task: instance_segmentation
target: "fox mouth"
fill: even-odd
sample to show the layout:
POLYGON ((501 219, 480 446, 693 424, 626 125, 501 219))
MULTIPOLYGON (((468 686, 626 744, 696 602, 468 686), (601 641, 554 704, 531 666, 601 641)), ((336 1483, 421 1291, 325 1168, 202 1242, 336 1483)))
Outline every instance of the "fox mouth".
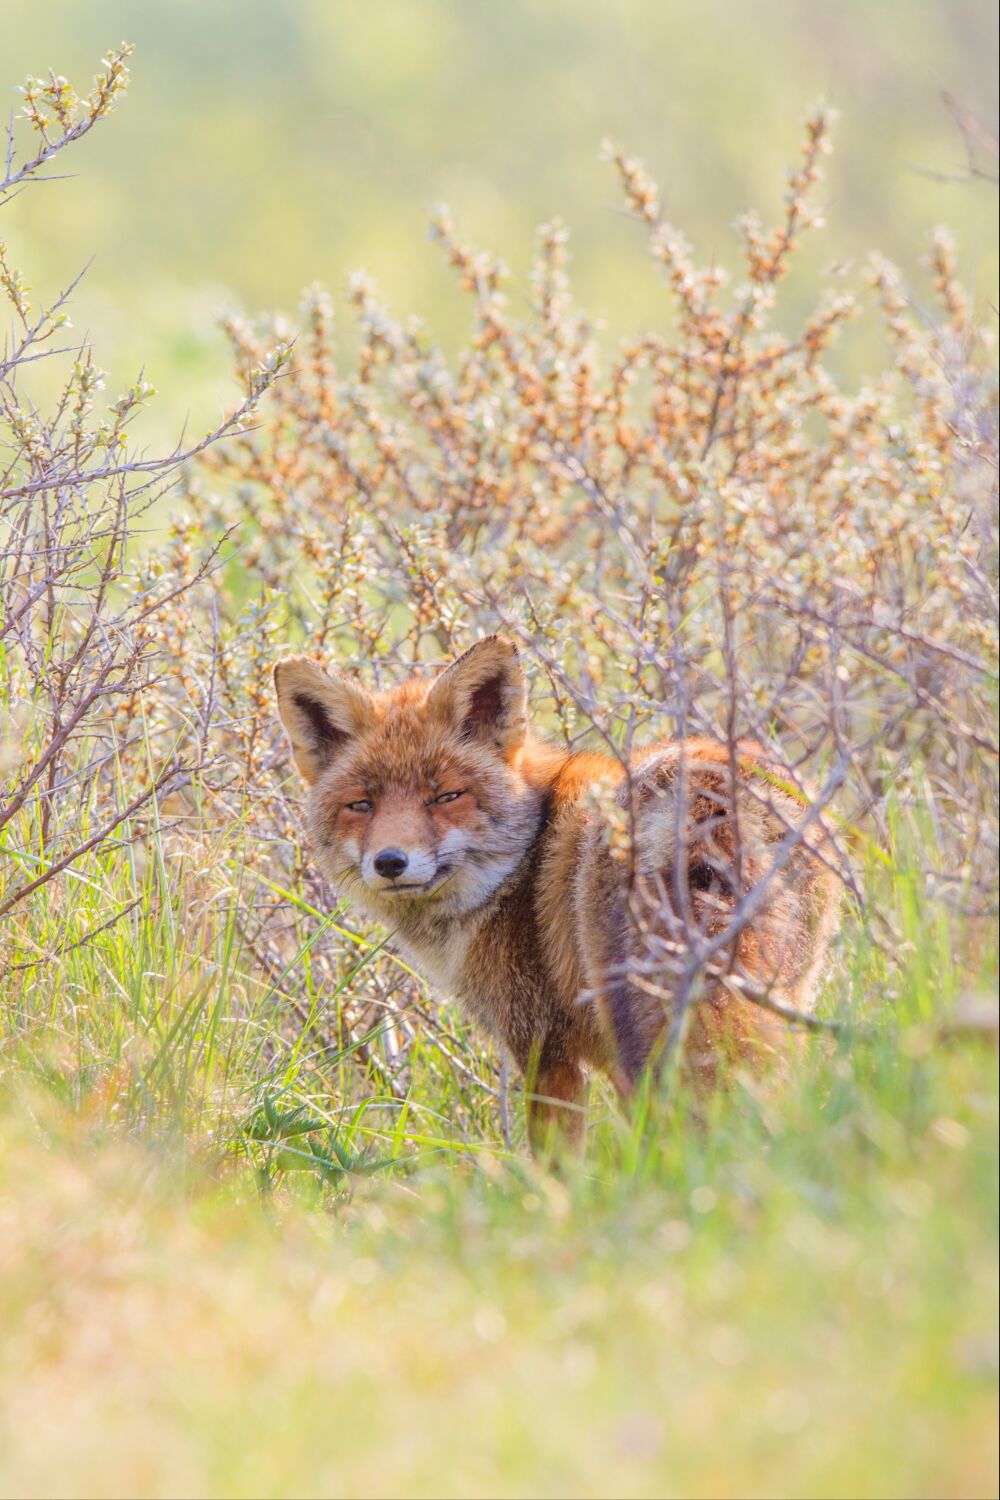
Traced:
POLYGON ((379 894, 392 896, 411 897, 431 894, 443 885, 453 873, 453 866, 445 864, 438 867, 433 876, 424 881, 415 881, 407 882, 398 880, 379 888, 379 894))

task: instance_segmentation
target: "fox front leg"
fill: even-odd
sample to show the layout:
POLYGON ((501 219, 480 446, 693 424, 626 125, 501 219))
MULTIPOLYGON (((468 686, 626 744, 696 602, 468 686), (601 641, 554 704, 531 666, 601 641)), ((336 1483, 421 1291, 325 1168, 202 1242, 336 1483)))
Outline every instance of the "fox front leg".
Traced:
POLYGON ((544 1048, 536 1065, 527 1071, 527 1119, 529 1140, 533 1154, 542 1161, 569 1152, 582 1156, 586 1135, 586 1118, 588 1087, 585 1073, 579 1063, 564 1057, 546 1057, 544 1048))

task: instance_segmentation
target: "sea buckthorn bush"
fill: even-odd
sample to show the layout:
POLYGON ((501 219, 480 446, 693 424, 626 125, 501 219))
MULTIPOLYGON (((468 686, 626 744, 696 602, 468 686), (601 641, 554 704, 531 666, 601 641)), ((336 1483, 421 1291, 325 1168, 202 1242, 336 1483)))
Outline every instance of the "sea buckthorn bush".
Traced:
MULTIPOLYGON (((72 916, 75 884, 114 861, 132 860, 149 899, 171 906, 186 962, 177 989, 151 1006, 159 1026, 189 1025, 195 1052, 223 1023, 251 1049, 259 1078, 237 1101, 248 1149, 260 1160, 277 1130, 274 1098, 302 1088, 394 1108, 428 1077, 455 1130, 476 1133, 505 1101, 503 1071, 319 879, 302 844, 296 783, 274 712, 269 669, 289 645, 381 684, 435 665, 490 630, 506 630, 526 655, 539 727, 570 745, 607 746, 617 757, 656 737, 701 734, 766 744, 829 817, 828 859, 848 891, 848 923, 863 923, 879 948, 886 992, 893 994, 907 927, 879 872, 905 865, 952 938, 956 955, 975 943, 996 902, 997 400, 994 324, 969 303, 948 232, 934 230, 926 257, 927 289, 914 290, 879 256, 816 287, 815 310, 796 331, 783 330, 779 292, 804 235, 822 231, 815 203, 833 119, 813 112, 776 227, 747 214, 736 226, 739 274, 700 266, 641 164, 609 145, 627 209, 664 282, 663 324, 610 349, 570 292, 568 231, 556 221, 541 228, 528 297, 515 295, 502 262, 468 246, 445 208, 430 224, 475 317, 468 346, 449 358, 420 323, 393 316, 364 275, 352 279, 344 313, 356 326, 349 356, 338 345, 333 299, 319 286, 306 291, 299 322, 231 314, 224 324, 246 399, 216 433, 155 463, 130 452, 126 424, 146 392, 138 384, 98 418, 99 371, 80 349, 49 418, 22 396, 29 361, 58 326, 62 302, 35 316, 18 273, 2 264, 15 331, 0 367, 0 417, 5 431, 0 576, 4 591, 5 812, 7 959, 15 987, 93 931, 72 916), (833 344, 852 318, 880 320, 886 336, 883 368, 855 390, 836 374, 833 344), (33 929, 39 897, 68 914, 51 952, 33 929), (224 975, 209 1024, 201 971, 224 975)), ((37 165, 108 112, 125 75, 121 52, 82 102, 57 78, 27 86, 24 113, 41 140, 37 165)))

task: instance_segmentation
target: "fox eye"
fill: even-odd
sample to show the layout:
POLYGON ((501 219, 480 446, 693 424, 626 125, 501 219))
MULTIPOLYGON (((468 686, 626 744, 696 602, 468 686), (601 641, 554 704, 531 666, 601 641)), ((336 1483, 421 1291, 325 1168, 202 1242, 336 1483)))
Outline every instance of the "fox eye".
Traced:
POLYGON ((374 804, 371 800, 365 799, 362 799, 346 804, 346 809, 356 813, 365 814, 372 812, 374 808, 374 804))
POLYGON ((465 794, 460 790, 456 790, 443 793, 431 799, 431 805, 441 805, 453 802, 465 794))

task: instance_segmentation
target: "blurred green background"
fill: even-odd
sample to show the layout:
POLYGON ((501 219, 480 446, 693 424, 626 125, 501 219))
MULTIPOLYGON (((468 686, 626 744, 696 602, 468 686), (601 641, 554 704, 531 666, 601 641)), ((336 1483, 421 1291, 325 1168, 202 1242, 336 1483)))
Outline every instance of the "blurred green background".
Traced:
MULTIPOLYGON (((996 194, 987 183, 949 180, 964 169, 964 145, 941 97, 946 91, 995 133, 997 20, 993 0, 739 0, 316 0, 4 0, 0 36, 0 84, 13 106, 24 74, 53 66, 82 88, 108 45, 134 39, 133 87, 119 114, 61 161, 74 178, 24 193, 6 212, 2 232, 40 295, 63 285, 91 255, 95 261, 75 301, 74 326, 92 332, 99 359, 122 382, 141 364, 163 395, 159 412, 211 420, 228 394, 228 360, 212 316, 222 304, 295 310, 301 287, 317 278, 339 293, 349 272, 364 265, 396 311, 419 313, 453 347, 468 325, 469 309, 425 229, 427 209, 447 200, 468 238, 503 255, 523 286, 535 226, 559 213, 573 229, 573 280, 583 304, 604 320, 608 338, 670 321, 669 301, 598 147, 607 134, 644 159, 661 187, 666 213, 694 242, 700 258, 735 266, 732 219, 752 206, 770 220, 780 212, 784 175, 798 152, 803 112, 823 96, 843 114, 822 197, 829 218, 788 287, 787 318, 815 300, 815 273, 831 261, 856 260, 876 246, 916 278, 928 228, 944 220, 958 232, 965 271, 984 300, 996 276, 996 194)), ((858 377, 879 360, 864 336, 848 358, 858 377)))

